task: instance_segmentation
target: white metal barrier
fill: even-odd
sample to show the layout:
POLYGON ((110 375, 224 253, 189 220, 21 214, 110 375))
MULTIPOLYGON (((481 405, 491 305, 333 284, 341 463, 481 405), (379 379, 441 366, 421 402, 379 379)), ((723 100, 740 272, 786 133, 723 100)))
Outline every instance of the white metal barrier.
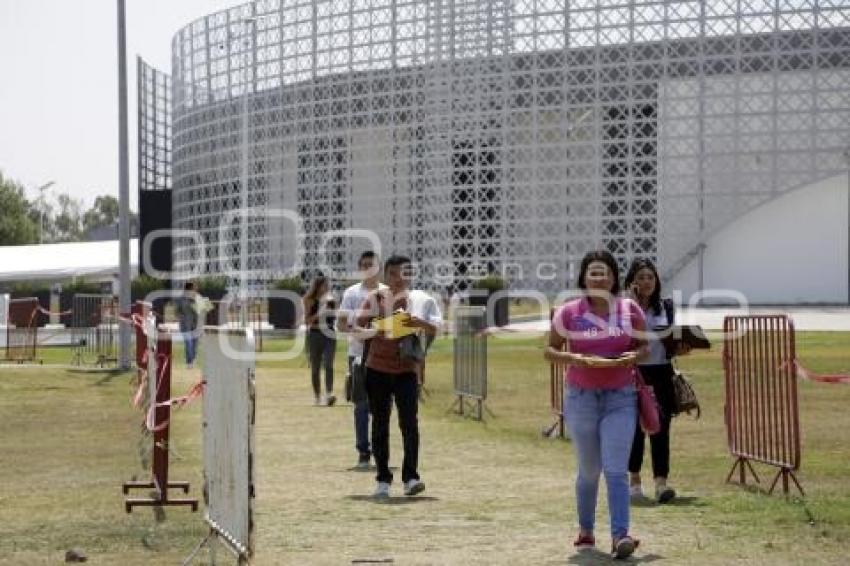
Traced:
POLYGON ((254 334, 251 328, 234 329, 206 327, 202 339, 204 385, 203 404, 203 437, 204 489, 206 500, 205 519, 211 530, 207 538, 214 536, 236 555, 240 564, 248 562, 253 555, 254 445, 255 389, 255 351, 254 334))
POLYGON ((453 370, 454 392, 457 397, 456 403, 460 414, 464 414, 464 406, 466 398, 473 401, 476 407, 476 418, 481 421, 485 402, 487 397, 487 337, 483 332, 487 326, 486 308, 481 306, 457 307, 454 312, 455 325, 453 370))

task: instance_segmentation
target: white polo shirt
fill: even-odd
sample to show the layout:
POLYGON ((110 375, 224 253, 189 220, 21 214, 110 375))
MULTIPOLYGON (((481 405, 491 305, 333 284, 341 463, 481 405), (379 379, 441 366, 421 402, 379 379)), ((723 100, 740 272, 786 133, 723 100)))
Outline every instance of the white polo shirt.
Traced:
MULTIPOLYGON (((348 287, 344 291, 339 310, 339 314, 346 316, 349 326, 353 323, 353 318, 371 291, 361 282, 348 287)), ((348 357, 355 357, 362 356, 363 352, 363 342, 355 337, 351 333, 347 333, 348 345, 348 357)), ((378 289, 387 289, 386 285, 379 283, 378 289)))

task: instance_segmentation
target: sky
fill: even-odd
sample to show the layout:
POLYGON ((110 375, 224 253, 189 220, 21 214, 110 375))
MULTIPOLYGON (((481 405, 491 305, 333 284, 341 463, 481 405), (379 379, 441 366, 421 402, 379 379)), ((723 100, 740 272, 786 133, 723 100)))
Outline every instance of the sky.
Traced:
MULTIPOLYGON (((96 195, 109 194, 118 197, 117 0, 0 0, 0 169, 4 176, 22 182, 30 199, 37 197, 37 188, 53 180, 50 194, 67 193, 90 206, 96 195)), ((171 40, 178 29, 206 14, 244 3, 240 0, 126 0, 127 31, 128 118, 130 149, 130 207, 136 209, 136 54, 170 75, 171 65, 171 40)))

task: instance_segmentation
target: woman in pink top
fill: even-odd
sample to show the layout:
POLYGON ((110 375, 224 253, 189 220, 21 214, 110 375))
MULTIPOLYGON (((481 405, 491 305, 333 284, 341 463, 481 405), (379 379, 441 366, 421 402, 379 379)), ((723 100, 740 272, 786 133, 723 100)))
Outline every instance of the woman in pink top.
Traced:
POLYGON ((548 361, 569 364, 565 377, 569 387, 564 404, 565 417, 576 452, 578 463, 576 486, 579 534, 574 544, 578 550, 595 547, 594 523, 600 473, 604 472, 607 487, 612 540, 612 553, 615 558, 626 558, 633 553, 639 541, 629 536, 629 492, 627 466, 637 419, 637 400, 635 388, 635 365, 645 354, 646 344, 634 337, 645 329, 644 315, 640 307, 631 299, 619 297, 619 276, 617 262, 607 250, 587 253, 581 263, 578 284, 585 296, 567 303, 557 311, 553 318, 549 341, 545 356, 548 361))

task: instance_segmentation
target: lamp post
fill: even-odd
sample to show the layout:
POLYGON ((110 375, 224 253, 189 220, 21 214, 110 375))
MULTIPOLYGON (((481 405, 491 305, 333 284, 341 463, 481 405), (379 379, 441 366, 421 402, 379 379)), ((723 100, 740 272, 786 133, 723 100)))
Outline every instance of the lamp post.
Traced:
POLYGON ((842 155, 847 168, 847 175, 848 179, 847 183, 848 203, 847 212, 848 224, 847 228, 848 232, 847 236, 848 242, 847 262, 848 266, 847 283, 847 290, 848 298, 847 296, 848 305, 850 305, 850 146, 843 151, 842 155))
MULTIPOLYGON (((256 69, 257 23, 263 16, 257 16, 256 2, 251 2, 251 15, 231 21, 228 26, 226 40, 218 45, 219 50, 228 50, 228 56, 237 53, 241 54, 243 79, 241 98, 241 136, 239 198, 240 213, 239 217, 240 233, 239 256, 239 282, 238 299, 240 303, 240 324, 247 327, 247 309, 245 304, 247 296, 248 278, 248 192, 250 153, 250 139, 249 98, 252 92, 256 93, 256 69), (238 44, 242 44, 240 50, 236 51, 238 44)), ((196 90, 205 91, 211 101, 215 100, 216 94, 220 89, 188 83, 194 98, 196 90)), ((228 88, 224 98, 235 101, 232 89, 228 88)), ((185 89, 186 83, 181 83, 185 89)))
MULTIPOLYGON (((119 290, 119 313, 128 313, 130 309, 130 293, 129 206, 129 170, 127 81, 125 0, 117 0, 118 96, 119 121, 119 256, 120 285, 119 290)), ((130 326, 122 320, 119 324, 119 367, 124 370, 129 369, 130 326)))
POLYGON ((242 112, 242 137, 240 197, 240 280, 239 292, 240 308, 240 325, 246 328, 248 324, 247 308, 248 266, 248 248, 247 225, 249 169, 249 116, 248 109, 249 93, 254 89, 249 89, 250 84, 254 84, 255 78, 254 68, 256 55, 256 4, 252 3, 252 16, 238 21, 243 25, 243 36, 242 47, 243 73, 242 112), (248 60, 252 49, 254 53, 253 58, 248 60), (252 67, 249 78, 249 62, 252 67), (247 36, 250 29, 251 35, 247 36), (249 40, 251 44, 249 49, 249 40))
POLYGON ((44 197, 45 193, 49 188, 55 184, 55 181, 50 181, 37 189, 39 193, 39 200, 40 204, 39 209, 39 244, 43 243, 44 210, 46 202, 44 197))

